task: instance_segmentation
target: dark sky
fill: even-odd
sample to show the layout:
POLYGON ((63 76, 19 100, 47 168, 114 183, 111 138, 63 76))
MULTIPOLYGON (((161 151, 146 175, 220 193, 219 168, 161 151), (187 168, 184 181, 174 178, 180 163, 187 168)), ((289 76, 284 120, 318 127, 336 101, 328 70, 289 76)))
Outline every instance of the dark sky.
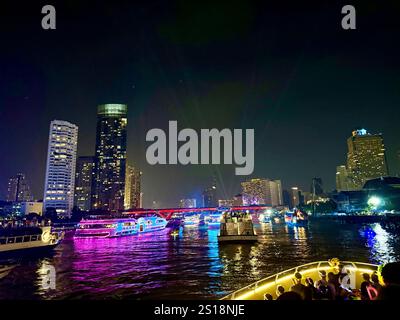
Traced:
POLYGON ((247 177, 234 176, 234 166, 148 166, 145 157, 145 135, 150 128, 167 128, 168 120, 177 120, 180 128, 255 128, 255 170, 252 176, 282 179, 284 187, 298 186, 308 191, 312 176, 322 177, 327 190, 334 189, 335 166, 345 163, 347 138, 354 127, 364 127, 371 131, 384 133, 391 174, 399 174, 400 166, 396 153, 400 148, 400 19, 400 3, 396 1, 345 1, 274 1, 122 1, 52 1, 39 1, 2 1, 0 25, 0 198, 5 197, 7 179, 18 172, 24 172, 31 182, 36 198, 42 198, 49 123, 53 119, 67 120, 79 126, 79 155, 94 154, 96 115, 96 105, 104 103, 128 103, 128 158, 142 169, 145 205, 149 207, 154 199, 164 207, 175 206, 179 198, 197 196, 216 173, 221 198, 230 197, 239 191, 239 182, 247 177), (47 32, 41 28, 41 7, 46 4, 55 5, 57 12, 57 30, 47 32), (346 4, 354 4, 357 11, 357 30, 344 31, 341 27, 341 7, 346 4))

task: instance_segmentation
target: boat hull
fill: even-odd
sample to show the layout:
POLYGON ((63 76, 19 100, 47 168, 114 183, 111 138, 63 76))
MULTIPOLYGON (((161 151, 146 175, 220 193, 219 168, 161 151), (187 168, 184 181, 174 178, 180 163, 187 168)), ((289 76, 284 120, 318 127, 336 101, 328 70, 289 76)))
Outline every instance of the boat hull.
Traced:
POLYGON ((235 243, 252 242, 256 242, 259 240, 258 239, 257 235, 225 235, 221 236, 218 236, 218 242, 221 243, 235 243))
POLYGON ((54 248, 60 243, 55 243, 57 244, 50 244, 31 247, 27 247, 13 248, 8 250, 0 251, 0 259, 12 258, 23 257, 30 257, 41 256, 43 255, 52 253, 54 248))

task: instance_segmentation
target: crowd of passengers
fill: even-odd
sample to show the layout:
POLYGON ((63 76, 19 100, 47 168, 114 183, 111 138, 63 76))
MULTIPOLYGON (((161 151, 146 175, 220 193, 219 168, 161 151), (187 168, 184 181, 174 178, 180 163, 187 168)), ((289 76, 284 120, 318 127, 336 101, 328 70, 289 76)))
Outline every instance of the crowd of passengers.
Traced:
MULTIPOLYGON (((276 291, 277 300, 391 300, 400 298, 400 262, 387 263, 381 270, 381 282, 377 273, 370 274, 366 273, 362 274, 363 280, 359 290, 350 287, 350 278, 348 273, 342 272, 335 273, 322 270, 319 271, 319 278, 315 281, 309 277, 305 278, 298 272, 294 273, 293 284, 287 292, 284 287, 280 285, 277 286, 276 291)), ((272 295, 267 293, 264 297, 265 300, 273 300, 272 295)))

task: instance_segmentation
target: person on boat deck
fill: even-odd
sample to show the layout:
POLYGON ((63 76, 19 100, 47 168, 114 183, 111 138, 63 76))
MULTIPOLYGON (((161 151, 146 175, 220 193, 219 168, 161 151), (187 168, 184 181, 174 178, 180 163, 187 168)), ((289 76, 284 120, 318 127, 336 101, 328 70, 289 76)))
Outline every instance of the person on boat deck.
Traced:
POLYGON ((321 286, 322 285, 327 286, 328 284, 327 280, 326 279, 326 272, 325 270, 321 270, 318 272, 319 274, 320 279, 315 282, 315 287, 317 288, 321 286))
POLYGON ((295 292, 299 294, 304 301, 306 297, 306 293, 307 289, 306 286, 301 283, 302 279, 302 275, 298 272, 296 272, 293 280, 294 284, 290 289, 290 291, 295 292))
POLYGON ((320 279, 316 281, 314 285, 316 289, 316 299, 324 299, 322 300, 328 299, 330 298, 330 294, 328 284, 326 272, 325 270, 321 270, 320 269, 319 274, 320 279))
POLYGON ((284 287, 282 285, 278 285, 276 289, 276 296, 278 297, 284 293, 285 291, 284 287))
POLYGON ((271 294, 266 293, 264 296, 264 300, 271 300, 269 301, 273 300, 273 298, 271 294))
POLYGON ((371 285, 370 276, 368 273, 362 273, 363 281, 361 284, 360 292, 361 294, 361 299, 364 300, 370 300, 367 288, 371 285))
POLYGON ((336 298, 337 294, 337 289, 339 286, 339 284, 337 282, 337 278, 336 278, 334 273, 333 272, 329 272, 328 275, 328 282, 329 294, 329 298, 330 300, 334 300, 336 298))
POLYGON ((307 279, 306 277, 305 284, 306 288, 305 295, 305 300, 312 300, 316 298, 317 296, 317 290, 314 286, 314 281, 311 279, 313 278, 308 277, 307 279))
POLYGON ((381 274, 384 285, 381 290, 378 296, 378 300, 398 300, 400 296, 400 262, 393 262, 385 265, 382 269, 381 274))
POLYGON ((341 300, 351 300, 355 298, 355 294, 353 292, 350 287, 350 280, 347 276, 347 274, 342 274, 339 279, 339 284, 340 282, 339 288, 337 292, 337 296, 336 299, 341 300))
POLYGON ((380 283, 379 282, 379 278, 377 274, 375 273, 374 272, 371 276, 371 284, 373 288, 375 288, 379 296, 379 292, 381 291, 382 287, 380 283))

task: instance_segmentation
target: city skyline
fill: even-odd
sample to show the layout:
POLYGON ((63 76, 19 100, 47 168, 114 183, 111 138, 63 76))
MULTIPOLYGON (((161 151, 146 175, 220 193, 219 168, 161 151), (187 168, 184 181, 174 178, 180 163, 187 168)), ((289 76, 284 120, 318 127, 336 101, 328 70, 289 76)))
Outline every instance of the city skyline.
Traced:
MULTIPOLYGON (((10 30, 4 39, 7 49, 0 53, 4 67, 0 93, 2 121, 0 134, 8 138, 1 141, 4 152, 0 173, 0 197, 5 198, 8 179, 19 172, 25 173, 35 198, 42 198, 48 125, 52 119, 61 119, 77 124, 80 130, 78 156, 90 156, 95 154, 96 106, 105 103, 123 103, 128 105, 128 157, 144 174, 143 188, 145 207, 150 207, 155 199, 160 206, 171 207, 181 199, 200 196, 215 174, 221 199, 227 199, 240 192, 240 182, 253 177, 280 179, 285 190, 295 186, 308 191, 312 177, 321 177, 327 190, 334 190, 336 167, 346 162, 346 140, 353 129, 363 127, 374 133, 382 133, 385 139, 390 175, 398 175, 400 168, 398 153, 400 146, 398 124, 400 99, 398 91, 399 46, 394 42, 397 26, 389 27, 380 14, 359 6, 362 17, 353 33, 340 30, 340 6, 322 6, 293 5, 289 10, 290 19, 279 19, 287 14, 288 6, 249 3, 239 0, 230 10, 230 18, 224 17, 227 4, 207 5, 175 2, 168 4, 153 2, 135 9, 135 4, 108 17, 105 4, 90 9, 92 14, 74 16, 75 8, 60 4, 57 9, 64 17, 53 34, 42 32, 34 16, 25 12, 36 12, 34 7, 21 14, 21 21, 4 20, 10 30), (232 166, 149 166, 145 160, 145 133, 152 128, 167 128, 169 120, 177 120, 182 127, 201 128, 255 128, 255 173, 248 177, 234 177, 232 166), (32 42, 20 44, 19 37, 29 37, 32 42), (65 43, 73 43, 81 49, 65 48, 65 43), (167 14, 186 19, 170 19, 167 14), (170 181, 175 181, 175 187, 171 188, 170 181), (104 19, 111 22, 104 26, 104 19), (213 11, 213 19, 207 19, 213 11), (104 50, 103 43, 110 45, 104 50)), ((389 4, 384 10, 387 21, 394 17, 389 4)), ((89 8, 87 4, 82 4, 82 12, 89 8)))

